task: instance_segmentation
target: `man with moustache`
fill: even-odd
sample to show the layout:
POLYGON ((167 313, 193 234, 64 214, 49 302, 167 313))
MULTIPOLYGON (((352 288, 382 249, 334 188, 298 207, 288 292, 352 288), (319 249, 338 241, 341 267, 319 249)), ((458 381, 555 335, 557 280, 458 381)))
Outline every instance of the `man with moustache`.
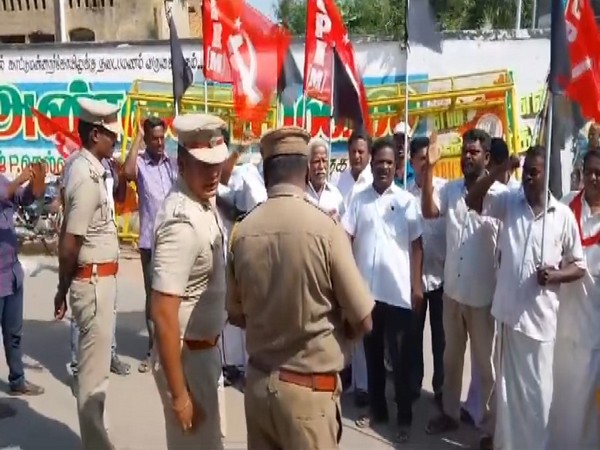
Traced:
POLYGON ((598 398, 598 391, 600 387, 600 204, 600 150, 592 150, 587 152, 583 159, 583 190, 569 192, 561 201, 573 211, 580 235, 586 267, 585 277, 578 281, 561 287, 554 360, 554 383, 552 404, 549 421, 551 447, 557 450, 570 448, 575 449, 600 448, 600 438, 598 398))
POLYGON ((177 170, 176 161, 168 156, 165 152, 165 141, 166 125, 164 121, 157 117, 150 117, 144 121, 134 140, 133 144, 126 158, 124 166, 124 174, 127 180, 135 182, 138 199, 140 228, 138 245, 144 281, 145 293, 145 307, 146 325, 148 333, 148 347, 146 358, 139 364, 138 371, 144 373, 150 371, 150 360, 154 343, 154 325, 151 318, 150 309, 150 303, 152 280, 151 262, 152 256, 151 252, 155 218, 162 203, 171 190, 177 178, 177 170))
MULTIPOLYGON (((338 176, 336 186, 344 198, 344 204, 346 209, 354 195, 372 184, 373 178, 370 164, 370 155, 371 137, 363 130, 358 129, 353 131, 348 140, 348 157, 349 167, 338 176)), ((362 342, 356 344, 353 350, 351 359, 352 387, 354 391, 354 396, 356 407, 365 407, 368 403, 368 382, 367 367, 364 349, 362 342)))
POLYGON ((218 450, 223 448, 218 390, 221 373, 221 357, 217 342, 225 324, 225 262, 224 231, 215 206, 215 198, 219 183, 222 165, 229 156, 222 134, 225 123, 214 115, 192 114, 177 117, 172 124, 178 137, 178 181, 157 214, 152 251, 152 291, 151 306, 152 318, 156 328, 158 359, 153 365, 154 375, 164 410, 168 450, 197 449, 218 450))
POLYGON ((410 332, 412 328, 413 314, 420 309, 423 297, 421 280, 423 256, 422 239, 422 223, 416 200, 411 194, 396 186, 393 181, 398 156, 391 138, 381 138, 373 144, 371 155, 373 183, 353 197, 341 222, 352 241, 354 257, 363 278, 367 282, 376 301, 373 313, 373 331, 364 340, 368 371, 370 415, 357 420, 357 426, 364 427, 387 422, 389 417, 385 393, 386 373, 384 359, 384 350, 387 343, 393 369, 394 385, 397 412, 398 442, 408 441, 412 419, 411 366, 410 332))
POLYGON ((313 139, 309 144, 309 168, 308 181, 306 191, 308 200, 333 217, 340 218, 343 214, 345 210, 344 201, 343 197, 337 188, 327 180, 329 163, 328 158, 328 144, 324 141, 320 139, 313 139))
POLYGON ((497 387, 496 395, 498 406, 495 439, 496 448, 543 450, 555 444, 549 440, 549 415, 553 392, 553 364, 560 285, 581 279, 586 271, 582 247, 576 221, 569 207, 557 201, 545 187, 545 161, 548 156, 545 147, 535 146, 527 150, 523 167, 523 190, 489 191, 505 171, 519 166, 519 160, 514 157, 479 180, 468 192, 466 203, 473 210, 500 220, 502 224, 499 241, 501 255, 492 313, 498 322, 497 387))
MULTIPOLYGON (((458 429, 461 406, 460 402, 466 345, 468 339, 474 354, 472 364, 476 365, 480 377, 481 395, 480 400, 483 417, 481 424, 482 437, 480 443, 482 449, 493 448, 494 416, 495 410, 492 393, 494 385, 494 370, 492 360, 495 330, 494 320, 491 314, 491 306, 496 280, 495 258, 498 227, 498 221, 488 218, 484 218, 467 207, 465 196, 480 178, 484 177, 489 159, 491 138, 487 132, 479 129, 472 129, 464 133, 461 155, 461 167, 464 178, 449 182, 439 190, 439 208, 434 199, 433 172, 435 165, 442 156, 434 134, 431 140, 423 173, 422 194, 421 200, 423 217, 427 219, 446 217, 446 258, 444 268, 444 296, 443 319, 446 343, 444 357, 443 413, 429 422, 426 431, 430 434, 439 434, 458 429)), ((492 192, 507 190, 505 186, 495 182, 491 188, 492 192)))

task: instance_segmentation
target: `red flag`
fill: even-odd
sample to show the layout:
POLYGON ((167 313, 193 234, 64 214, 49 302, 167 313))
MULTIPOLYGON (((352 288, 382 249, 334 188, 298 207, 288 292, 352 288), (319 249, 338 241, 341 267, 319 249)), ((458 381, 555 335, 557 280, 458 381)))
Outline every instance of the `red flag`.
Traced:
POLYGON ((223 46, 223 25, 220 19, 220 11, 222 7, 226 7, 227 0, 203 0, 202 7, 202 13, 204 65, 203 73, 206 80, 209 80, 222 83, 230 83, 232 80, 231 70, 229 64, 226 50, 223 46))
POLYGON ((40 131, 47 136, 53 136, 57 150, 62 157, 67 159, 72 152, 81 148, 82 144, 80 139, 77 133, 74 133, 66 129, 54 119, 47 116, 34 108, 31 108, 32 114, 36 117, 40 131))
POLYGON ((278 78, 285 56, 288 46, 282 45, 282 37, 285 33, 280 28, 249 5, 243 3, 241 9, 228 4, 226 9, 220 9, 220 21, 223 25, 223 46, 226 50, 231 70, 234 95, 234 108, 240 119, 248 121, 261 121, 265 119, 270 108, 273 95, 277 90, 278 78))
POLYGON ((355 61, 355 53, 341 14, 334 0, 308 0, 307 9, 307 25, 305 49, 304 88, 307 96, 317 99, 327 104, 332 105, 334 95, 331 89, 341 89, 345 91, 349 88, 354 92, 338 92, 335 96, 340 99, 346 99, 352 96, 352 104, 343 101, 335 105, 334 111, 335 117, 353 119, 356 126, 366 125, 370 128, 366 92, 355 61), (335 66, 334 47, 341 63, 335 66), (357 111, 361 117, 355 116, 357 111), (340 70, 333 70, 334 66, 340 70), (332 84, 332 75, 334 79, 332 84))
POLYGON ((566 95, 573 101, 579 104, 584 117, 600 122, 600 37, 593 10, 589 0, 570 1, 565 12, 566 30, 568 43, 571 72, 571 79, 565 91, 566 95))

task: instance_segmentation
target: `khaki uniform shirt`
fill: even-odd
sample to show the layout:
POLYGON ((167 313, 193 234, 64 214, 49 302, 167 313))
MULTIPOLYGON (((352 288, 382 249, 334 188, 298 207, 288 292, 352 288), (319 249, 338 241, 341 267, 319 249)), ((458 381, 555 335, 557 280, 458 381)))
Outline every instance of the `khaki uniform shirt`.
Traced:
POLYGON ((83 236, 83 242, 78 259, 78 265, 118 261, 119 249, 116 224, 109 197, 104 180, 105 176, 105 169, 99 160, 86 149, 82 149, 72 162, 66 182, 65 191, 65 212, 66 232, 73 235, 83 236))
POLYGON ((185 185, 183 180, 179 180, 165 200, 156 217, 153 248, 153 263, 152 290, 182 298, 179 310, 180 335, 182 339, 193 340, 211 340, 221 333, 226 320, 225 307, 225 255, 223 249, 223 232, 215 211, 210 204, 204 204, 194 198, 185 185))
POLYGON ((302 373, 332 373, 341 371, 344 366, 343 352, 347 343, 343 335, 343 319, 358 325, 371 311, 375 303, 355 264, 349 239, 342 227, 325 213, 305 199, 303 191, 294 186, 283 184, 269 189, 269 199, 257 207, 236 226, 232 235, 231 249, 228 260, 227 310, 231 316, 246 316, 246 344, 251 364, 261 370, 276 370, 281 368, 302 373))

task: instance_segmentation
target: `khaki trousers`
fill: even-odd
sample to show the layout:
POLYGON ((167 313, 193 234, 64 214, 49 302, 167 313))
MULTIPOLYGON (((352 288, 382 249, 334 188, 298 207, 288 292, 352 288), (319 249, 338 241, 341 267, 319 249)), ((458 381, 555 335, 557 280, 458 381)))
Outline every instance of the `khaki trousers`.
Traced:
POLYGON ((73 280, 70 289, 70 305, 73 316, 79 328, 79 343, 78 354, 79 368, 77 392, 77 404, 82 444, 84 449, 104 450, 113 448, 107 432, 107 428, 104 420, 105 412, 105 405, 110 373, 111 347, 115 316, 114 311, 117 292, 117 282, 115 276, 88 279, 86 280, 73 280))
POLYGON ((443 323, 445 332, 446 344, 444 355, 444 371, 443 400, 444 412, 458 422, 460 418, 461 396, 465 352, 467 340, 470 340, 472 360, 480 377, 480 411, 482 411, 481 430, 488 435, 493 436, 495 425, 495 414, 494 375, 493 354, 495 334, 495 322, 491 313, 491 306, 475 307, 464 305, 444 295, 443 323))
POLYGON ((341 386, 340 378, 336 392, 315 392, 308 388, 279 380, 279 372, 265 373, 257 370, 249 364, 245 390, 245 408, 248 438, 248 450, 327 450, 338 449, 342 431, 340 401, 339 401, 341 386))
POLYGON ((197 404, 201 406, 207 419, 191 432, 183 433, 172 408, 168 385, 164 371, 159 362, 156 351, 154 356, 153 372, 164 410, 167 445, 168 450, 223 450, 224 446, 220 421, 221 421, 219 396, 218 391, 221 372, 221 358, 219 348, 215 347, 205 350, 190 350, 184 345, 182 349, 182 361, 184 373, 190 392, 197 404))

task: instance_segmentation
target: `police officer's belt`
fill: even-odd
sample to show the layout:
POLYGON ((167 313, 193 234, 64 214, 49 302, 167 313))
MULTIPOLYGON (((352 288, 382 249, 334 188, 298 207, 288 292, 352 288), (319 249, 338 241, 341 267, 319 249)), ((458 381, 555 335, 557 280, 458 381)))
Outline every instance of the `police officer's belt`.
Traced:
POLYGON ((75 274, 75 278, 80 279, 89 279, 93 277, 107 277, 116 275, 119 267, 118 262, 106 262, 108 263, 91 264, 83 265, 78 267, 75 274))
POLYGON ((219 338, 218 334, 214 339, 198 340, 192 340, 184 339, 184 343, 188 349, 194 351, 207 350, 213 348, 217 345, 219 338))
MULTIPOLYGON (((333 392, 336 390, 338 381, 338 375, 335 373, 310 374, 300 373, 281 368, 278 370, 279 374, 279 380, 311 389, 316 392, 333 392)), ((275 370, 268 370, 265 366, 261 367, 256 361, 250 358, 249 363, 251 366, 264 373, 270 373, 275 370)))

